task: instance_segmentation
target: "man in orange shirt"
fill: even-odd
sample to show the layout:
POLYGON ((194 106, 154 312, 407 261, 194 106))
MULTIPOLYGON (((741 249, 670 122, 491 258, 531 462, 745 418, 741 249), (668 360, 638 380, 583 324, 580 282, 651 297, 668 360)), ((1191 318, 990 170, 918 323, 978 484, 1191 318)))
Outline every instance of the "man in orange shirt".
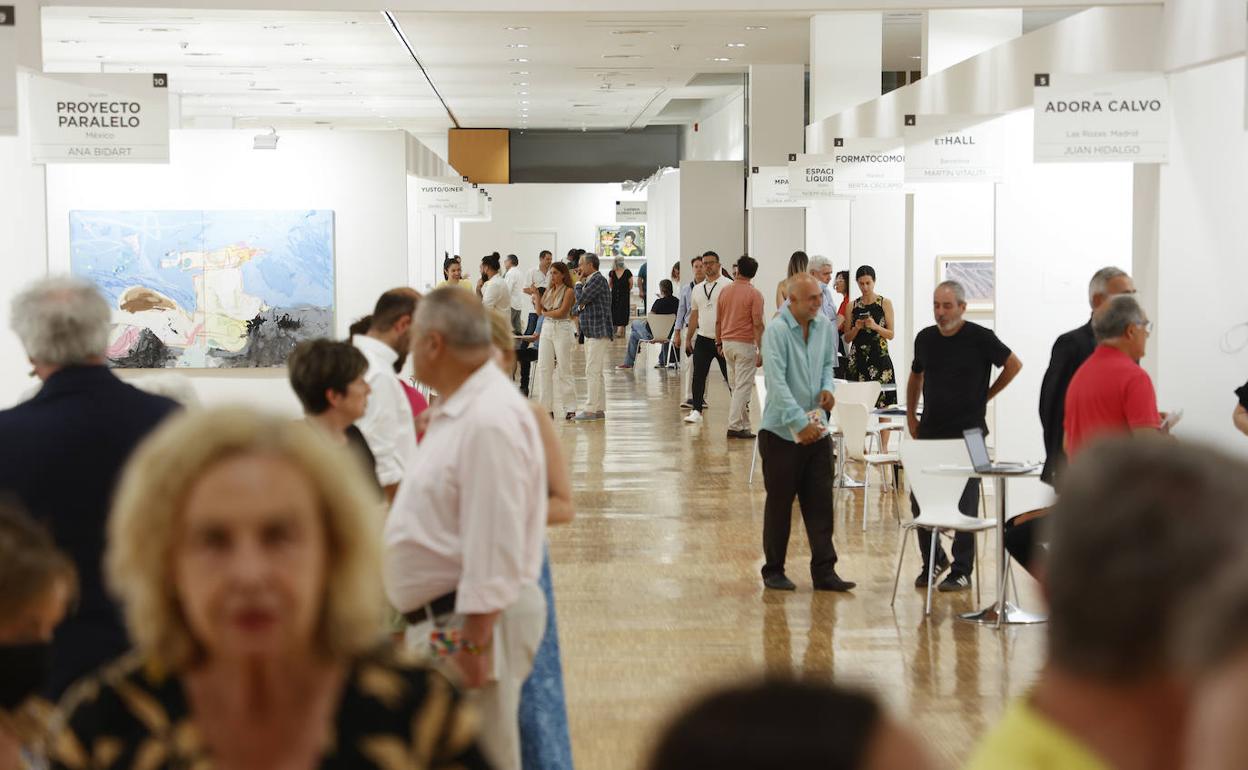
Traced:
POLYGON ((1066 396, 1064 426, 1066 453, 1073 459, 1088 442, 1100 436, 1140 430, 1155 431, 1162 427, 1162 419, 1157 409, 1155 391, 1150 378, 1138 362, 1143 356, 1152 325, 1134 296, 1124 294, 1111 298, 1094 314, 1092 325, 1098 344, 1096 349, 1071 380, 1066 396))
POLYGON ((727 434, 729 438, 753 439, 755 435, 751 430, 748 408, 753 392, 755 370, 762 366, 761 343, 764 327, 763 314, 764 300, 762 294, 751 283, 758 270, 758 262, 749 256, 742 256, 736 264, 736 276, 732 284, 724 290, 719 301, 716 323, 716 344, 727 363, 732 394, 727 434))

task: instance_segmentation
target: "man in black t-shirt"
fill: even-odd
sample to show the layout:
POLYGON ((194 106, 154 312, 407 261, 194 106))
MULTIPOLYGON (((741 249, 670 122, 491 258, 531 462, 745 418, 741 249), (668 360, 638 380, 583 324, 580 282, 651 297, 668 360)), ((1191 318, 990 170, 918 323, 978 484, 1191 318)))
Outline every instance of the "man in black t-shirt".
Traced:
MULTIPOLYGON (((935 288, 933 305, 936 325, 924 329, 916 335, 912 368, 907 388, 908 423, 911 436, 920 439, 962 439, 964 430, 977 427, 987 433, 985 417, 987 402, 1004 389, 1022 368, 1022 363, 991 330, 963 319, 966 308, 964 288, 955 281, 944 281, 935 288), (989 385, 993 366, 1004 368, 1002 373, 989 385), (923 397, 923 414, 921 420, 916 413, 920 392, 923 397)), ((943 592, 968 590, 974 563, 974 534, 960 533, 954 537, 952 570, 938 588, 943 592)), ((965 516, 978 516, 979 479, 968 479, 958 508, 965 516)), ((915 582, 916 587, 927 587, 931 531, 918 529, 918 540, 925 567, 915 582)), ((946 556, 938 543, 933 577, 939 576, 949 564, 946 556)), ((918 505, 912 494, 911 500, 913 516, 919 516, 918 505)))

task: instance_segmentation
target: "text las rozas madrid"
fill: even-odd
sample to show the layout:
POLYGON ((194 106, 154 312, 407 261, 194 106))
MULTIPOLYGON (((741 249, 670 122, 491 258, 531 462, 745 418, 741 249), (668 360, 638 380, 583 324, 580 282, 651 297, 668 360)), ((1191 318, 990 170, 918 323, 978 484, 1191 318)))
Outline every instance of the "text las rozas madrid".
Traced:
POLYGON ((1044 109, 1045 113, 1095 113, 1099 112, 1122 113, 1135 113, 1158 112, 1162 109, 1162 102, 1156 99, 1148 100, 1120 100, 1112 99, 1103 103, 1099 100, 1069 100, 1047 101, 1044 109))
POLYGON ((58 127, 95 128, 101 129, 116 128, 138 128, 141 124, 141 104, 137 102, 119 102, 57 101, 58 127))

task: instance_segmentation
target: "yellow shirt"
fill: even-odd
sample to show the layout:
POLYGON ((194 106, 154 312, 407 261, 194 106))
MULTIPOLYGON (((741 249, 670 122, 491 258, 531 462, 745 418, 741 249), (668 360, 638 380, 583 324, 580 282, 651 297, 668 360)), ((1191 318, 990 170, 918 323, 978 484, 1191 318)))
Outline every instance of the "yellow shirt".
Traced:
POLYGON ((454 286, 475 292, 475 286, 471 280, 466 278, 461 280, 458 282, 454 282, 448 279, 445 279, 434 288, 440 288, 444 286, 454 286))
POLYGON ((977 747, 965 770, 1111 770, 1111 768, 1075 737, 1032 708, 1027 698, 1021 698, 1012 703, 999 724, 989 732, 977 747))

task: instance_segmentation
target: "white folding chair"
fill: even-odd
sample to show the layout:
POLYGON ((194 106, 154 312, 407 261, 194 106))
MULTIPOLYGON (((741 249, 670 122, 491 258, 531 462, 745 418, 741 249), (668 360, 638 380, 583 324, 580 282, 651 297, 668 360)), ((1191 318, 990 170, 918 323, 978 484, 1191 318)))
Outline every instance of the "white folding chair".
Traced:
MULTIPOLYGON (((966 476, 937 474, 929 471, 942 463, 970 467, 970 460, 963 440, 904 440, 900 449, 901 461, 907 480, 920 508, 920 515, 904 525, 896 572, 891 607, 895 603, 902 565, 910 532, 915 528, 931 529, 932 535, 928 563, 928 574, 925 613, 930 615, 937 543, 941 532, 969 532, 975 534, 996 528, 996 519, 966 517, 957 507, 967 481, 966 476)), ((980 583, 977 570, 975 579, 978 602, 980 583)))
MULTIPOLYGON (((661 345, 670 341, 669 338, 672 334, 676 318, 675 314, 649 314, 645 316, 652 335, 652 339, 647 341, 648 344, 661 345)), ((661 351, 661 348, 653 348, 657 351, 661 351)))
MULTIPOLYGON (((900 458, 897 453, 866 453, 866 444, 868 408, 860 403, 846 403, 838 399, 834 408, 836 419, 842 433, 844 451, 848 459, 864 463, 864 479, 862 512, 863 518, 862 529, 866 530, 867 493, 869 489, 870 467, 891 467, 899 464, 900 458)), ((900 513, 897 518, 900 524, 900 513)))
MULTIPOLYGON (((760 419, 766 404, 766 383, 764 374, 761 371, 755 375, 755 392, 757 399, 760 419)), ((756 464, 759 457, 759 440, 756 432, 754 450, 752 457, 748 483, 752 485, 756 464)))
POLYGON ((872 414, 883 390, 882 384, 877 381, 837 381, 835 394, 838 402, 855 403, 862 404, 867 407, 868 415, 867 434, 881 446, 880 437, 883 432, 893 430, 900 430, 902 426, 898 423, 884 422, 872 414))

